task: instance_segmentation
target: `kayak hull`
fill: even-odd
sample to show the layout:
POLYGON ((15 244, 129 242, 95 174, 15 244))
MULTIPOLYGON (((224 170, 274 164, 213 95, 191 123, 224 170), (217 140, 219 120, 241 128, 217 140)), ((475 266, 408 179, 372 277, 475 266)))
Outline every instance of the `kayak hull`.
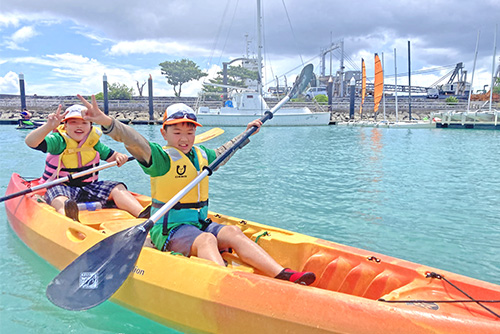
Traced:
MULTIPOLYGON (((394 332, 417 333, 500 333, 500 319, 476 303, 472 302, 442 303, 438 301, 463 300, 469 299, 443 279, 426 277, 431 271, 437 273, 478 300, 500 300, 500 286, 384 255, 323 240, 281 229, 214 213, 209 214, 215 222, 239 226, 248 237, 255 240, 282 265, 297 270, 315 271, 318 280, 311 286, 303 286, 263 276, 255 269, 241 262, 236 254, 225 254, 228 267, 221 267, 209 261, 165 253, 149 247, 144 247, 133 270, 123 285, 112 297, 112 301, 153 320, 185 332, 208 333, 386 333, 394 332), (438 302, 425 303, 421 300, 438 302)), ((22 241, 41 257, 60 270, 89 248, 113 233, 144 222, 119 209, 106 209, 80 212, 81 224, 56 213, 52 207, 40 201, 44 191, 40 190, 5 202, 8 219, 12 228, 22 241)), ((14 193, 34 185, 24 181, 18 174, 13 174, 6 193, 14 193)), ((499 303, 482 303, 493 311, 500 315, 499 303)), ((136 195, 145 206, 150 200, 147 196, 136 195)))

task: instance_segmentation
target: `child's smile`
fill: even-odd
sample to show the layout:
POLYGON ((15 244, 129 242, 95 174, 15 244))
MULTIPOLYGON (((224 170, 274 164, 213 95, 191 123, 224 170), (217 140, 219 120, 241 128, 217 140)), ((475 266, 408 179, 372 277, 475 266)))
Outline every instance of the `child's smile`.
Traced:
POLYGON ((76 141, 79 142, 85 138, 87 136, 91 129, 91 123, 82 119, 74 118, 66 120, 66 130, 69 136, 76 141))

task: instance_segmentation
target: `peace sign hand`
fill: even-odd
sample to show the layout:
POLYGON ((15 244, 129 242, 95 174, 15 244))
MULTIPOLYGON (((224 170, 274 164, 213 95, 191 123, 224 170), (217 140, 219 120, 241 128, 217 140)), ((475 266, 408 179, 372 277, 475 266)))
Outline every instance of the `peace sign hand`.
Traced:
POLYGON ((92 98, 92 104, 88 102, 85 98, 78 94, 77 96, 83 104, 87 109, 87 110, 82 111, 82 115, 85 120, 101 125, 108 127, 112 124, 112 118, 104 114, 100 109, 95 98, 95 95, 92 95, 91 100, 92 98))
POLYGON ((67 113, 67 111, 62 114, 61 113, 62 106, 61 103, 58 107, 58 108, 55 113, 52 113, 48 115, 47 120, 47 126, 51 128, 52 130, 57 128, 60 125, 67 113))

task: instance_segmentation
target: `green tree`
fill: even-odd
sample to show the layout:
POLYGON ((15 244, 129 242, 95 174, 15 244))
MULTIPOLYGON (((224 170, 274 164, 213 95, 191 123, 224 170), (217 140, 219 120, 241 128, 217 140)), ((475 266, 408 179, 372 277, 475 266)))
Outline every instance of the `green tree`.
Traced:
MULTIPOLYGON (((238 66, 229 66, 227 73, 227 85, 245 88, 248 86, 244 83, 247 79, 254 80, 258 80, 258 72, 247 69, 240 65, 238 66)), ((203 88, 203 92, 218 93, 223 92, 223 88, 209 85, 205 85, 203 88)), ((209 81, 214 84, 223 84, 223 73, 224 72, 220 71, 215 79, 210 79, 209 81)))
POLYGON ((445 98, 445 102, 450 105, 453 105, 458 103, 458 99, 456 97, 452 96, 445 98))
POLYGON ((500 78, 497 78, 496 80, 496 84, 494 85, 493 92, 494 93, 500 94, 500 78))
POLYGON ((319 103, 322 104, 326 104, 328 102, 328 98, 327 95, 321 94, 317 95, 313 98, 319 103))
POLYGON ((201 71, 197 65, 193 61, 186 59, 181 59, 183 60, 170 62, 171 61, 166 61, 159 64, 161 68, 161 72, 167 79, 168 84, 173 86, 175 96, 180 97, 183 84, 190 81, 199 79, 203 77, 209 75, 201 71))
MULTIPOLYGON (((117 83, 113 83, 108 86, 108 99, 111 100, 131 100, 132 98, 133 92, 133 88, 129 87, 124 84, 117 83)), ((103 92, 99 92, 99 93, 95 95, 96 99, 98 100, 102 100, 104 99, 103 94, 103 92)))

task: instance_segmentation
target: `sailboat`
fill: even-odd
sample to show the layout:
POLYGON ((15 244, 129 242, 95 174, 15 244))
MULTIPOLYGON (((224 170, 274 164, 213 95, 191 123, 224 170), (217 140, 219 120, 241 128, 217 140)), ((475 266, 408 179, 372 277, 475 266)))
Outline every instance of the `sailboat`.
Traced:
POLYGON ((377 53, 375 53, 375 68, 374 89, 374 110, 375 116, 377 113, 379 108, 380 102, 382 98, 384 85, 383 71, 380 59, 377 53))
POLYGON ((360 112, 360 116, 362 119, 362 109, 364 102, 366 94, 366 69, 364 60, 362 57, 362 86, 361 95, 360 112))
MULTIPOLYGON (((336 125, 349 126, 391 128, 436 128, 436 122, 432 120, 424 121, 426 120, 412 121, 403 121, 389 122, 385 120, 383 121, 378 121, 364 120, 366 121, 352 122, 340 122, 336 125)), ((374 111, 375 119, 377 114, 381 100, 382 100, 384 88, 384 77, 382 65, 379 57, 377 53, 374 54, 374 90, 373 94, 374 98, 374 111)), ((360 116, 362 119, 363 106, 366 94, 366 68, 364 59, 362 59, 362 87, 361 91, 360 116)))
MULTIPOLYGON (((232 91, 231 99, 227 101, 223 107, 214 109, 204 106, 198 107, 197 112, 198 121, 205 126, 245 126, 251 121, 264 115, 264 113, 270 109, 263 97, 262 90, 262 57, 261 53, 262 47, 261 25, 262 21, 261 6, 260 0, 257 0, 257 10, 258 48, 257 66, 259 77, 256 90, 243 89, 240 87, 228 87, 238 89, 232 91)), ((330 122, 330 112, 312 112, 309 108, 305 107, 297 108, 281 108, 279 112, 274 115, 273 122, 264 123, 264 126, 313 126, 328 125, 330 122)))

